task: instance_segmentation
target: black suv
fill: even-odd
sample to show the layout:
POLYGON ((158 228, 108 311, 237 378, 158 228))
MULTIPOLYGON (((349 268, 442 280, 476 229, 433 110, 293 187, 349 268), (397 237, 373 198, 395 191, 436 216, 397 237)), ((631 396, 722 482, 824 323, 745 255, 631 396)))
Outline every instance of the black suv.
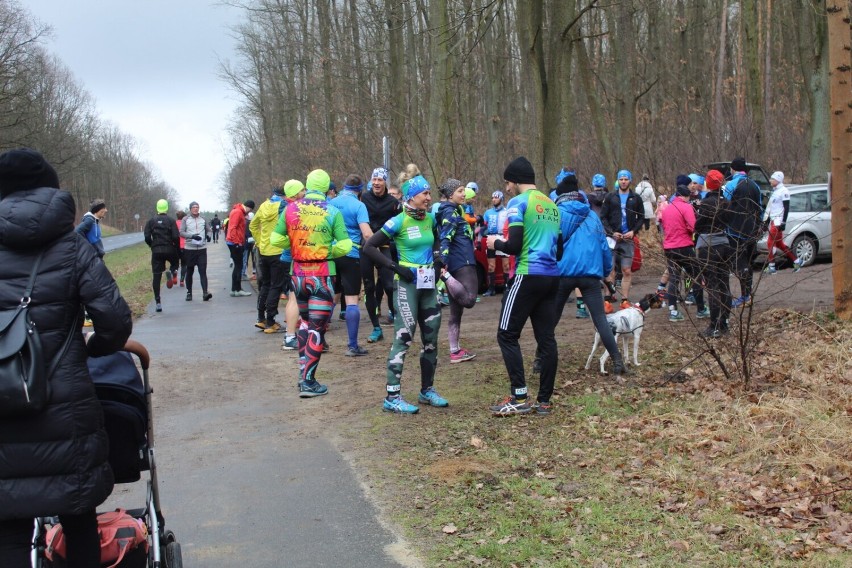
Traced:
MULTIPOLYGON (((758 185, 760 190, 764 207, 766 206, 769 196, 772 191, 769 175, 765 171, 759 164, 747 163, 745 169, 746 174, 758 185)), ((705 166, 708 170, 713 169, 720 171, 724 176, 726 180, 730 179, 731 173, 730 160, 723 162, 717 162, 708 164, 705 166)))

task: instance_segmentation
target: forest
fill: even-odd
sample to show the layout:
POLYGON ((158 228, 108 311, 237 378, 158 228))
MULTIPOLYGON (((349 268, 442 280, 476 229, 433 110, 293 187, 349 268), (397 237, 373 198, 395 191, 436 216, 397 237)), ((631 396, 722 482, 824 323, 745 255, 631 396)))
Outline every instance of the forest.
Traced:
POLYGON ((576 168, 583 184, 599 171, 611 179, 621 167, 649 176, 654 185, 671 186, 677 174, 701 170, 705 164, 741 155, 769 170, 782 169, 793 182, 825 180, 829 165, 827 44, 825 2, 801 0, 435 0, 262 0, 244 4, 244 20, 235 27, 241 57, 222 68, 222 76, 239 95, 242 105, 231 126, 233 153, 227 183, 231 202, 253 194, 259 185, 324 166, 338 179, 350 172, 365 173, 382 161, 382 135, 391 137, 391 167, 397 171, 412 161, 435 183, 449 176, 478 181, 481 187, 496 188, 507 160, 526 154, 536 166, 540 185, 550 184, 563 165, 576 168))
MULTIPOLYGON (((702 170, 704 164, 741 155, 770 171, 781 168, 793 183, 823 180, 829 168, 828 79, 825 1, 814 0, 414 0, 228 0, 241 6, 242 17, 232 25, 239 56, 221 63, 220 75, 241 103, 229 126, 230 150, 220 193, 226 202, 263 197, 272 183, 303 176, 312 168, 325 167, 337 181, 353 171, 364 174, 382 162, 382 137, 390 137, 392 170, 414 161, 433 183, 449 176, 476 181, 487 190, 499 183, 505 162, 518 155, 528 155, 539 173, 539 185, 549 185, 563 165, 576 168, 583 185, 598 171, 611 179, 619 168, 647 175, 656 186, 668 188, 678 173, 702 170)), ((82 205, 99 196, 110 202, 111 222, 128 230, 134 213, 151 211, 158 197, 178 198, 176 193, 140 155, 134 138, 101 118, 91 96, 58 57, 44 48, 48 30, 12 0, 0 0, 0 150, 24 145, 39 148, 57 167, 64 185, 82 205)))

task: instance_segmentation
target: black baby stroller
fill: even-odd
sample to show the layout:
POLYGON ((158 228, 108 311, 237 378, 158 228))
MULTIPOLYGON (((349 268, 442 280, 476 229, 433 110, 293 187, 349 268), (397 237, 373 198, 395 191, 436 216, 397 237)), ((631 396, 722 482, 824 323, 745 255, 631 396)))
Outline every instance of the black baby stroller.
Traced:
MULTIPOLYGON (((164 518, 161 511, 157 472, 154 453, 154 434, 151 393, 148 371, 151 357, 145 347, 136 341, 129 340, 122 351, 112 355, 88 360, 89 370, 104 411, 105 426, 109 439, 109 460, 117 484, 138 482, 143 471, 148 471, 146 505, 139 509, 127 509, 128 514, 144 523, 148 536, 148 550, 146 554, 141 545, 134 554, 126 556, 119 566, 154 568, 182 568, 181 548, 173 532, 164 528, 164 518), (137 356, 142 372, 141 378, 132 355, 137 356)), ((59 520, 55 518, 38 518, 36 522, 34 543, 33 564, 34 568, 46 568, 53 565, 45 556, 47 530, 59 520)))

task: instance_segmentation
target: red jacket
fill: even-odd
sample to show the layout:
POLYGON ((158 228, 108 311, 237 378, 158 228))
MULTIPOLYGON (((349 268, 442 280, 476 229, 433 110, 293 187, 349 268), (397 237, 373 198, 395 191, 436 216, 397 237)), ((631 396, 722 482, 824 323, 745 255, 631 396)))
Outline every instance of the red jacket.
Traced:
POLYGON ((246 245, 246 215, 244 207, 241 203, 237 203, 233 207, 229 215, 226 237, 226 241, 235 244, 242 245, 246 245))

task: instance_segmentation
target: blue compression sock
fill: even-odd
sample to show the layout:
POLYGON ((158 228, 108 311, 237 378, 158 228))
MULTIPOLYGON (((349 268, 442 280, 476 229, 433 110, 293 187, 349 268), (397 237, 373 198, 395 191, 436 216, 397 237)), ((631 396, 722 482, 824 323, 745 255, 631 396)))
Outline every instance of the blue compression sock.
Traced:
POLYGON ((345 315, 349 341, 349 348, 355 348, 358 344, 358 334, 360 318, 360 310, 358 305, 347 305, 345 315))

